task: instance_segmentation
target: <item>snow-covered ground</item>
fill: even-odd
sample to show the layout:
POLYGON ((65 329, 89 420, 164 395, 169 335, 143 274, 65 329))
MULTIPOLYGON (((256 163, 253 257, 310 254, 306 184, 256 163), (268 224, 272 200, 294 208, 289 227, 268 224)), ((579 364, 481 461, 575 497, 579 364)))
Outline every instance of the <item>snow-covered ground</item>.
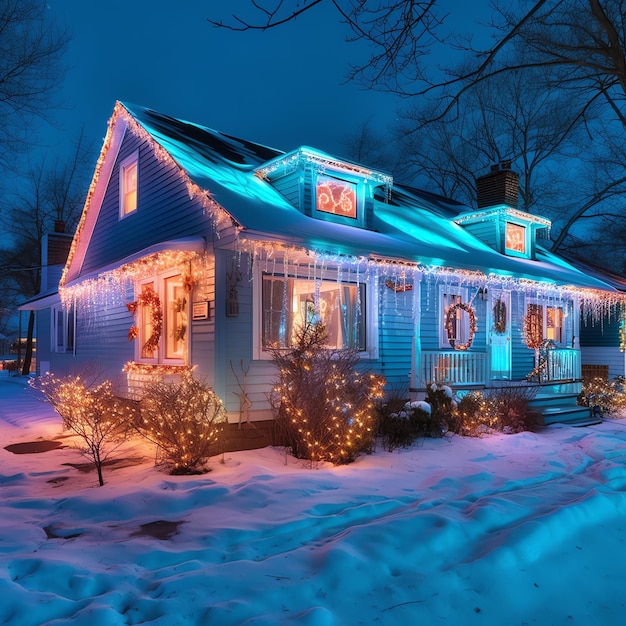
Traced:
POLYGON ((7 445, 63 437, 58 417, 23 381, 0 374, 0 623, 21 626, 48 624, 116 625, 120 624, 183 625, 426 625, 620 625, 626 622, 626 419, 585 428, 551 427, 538 433, 424 440, 411 449, 365 455, 349 466, 309 469, 277 449, 232 453, 211 460, 212 471, 204 476, 171 477, 154 468, 154 450, 133 445, 116 457, 127 460, 105 469, 105 487, 97 487, 96 473, 79 471, 84 461, 66 436, 61 441, 68 447, 36 454, 14 454, 3 448, 7 445))

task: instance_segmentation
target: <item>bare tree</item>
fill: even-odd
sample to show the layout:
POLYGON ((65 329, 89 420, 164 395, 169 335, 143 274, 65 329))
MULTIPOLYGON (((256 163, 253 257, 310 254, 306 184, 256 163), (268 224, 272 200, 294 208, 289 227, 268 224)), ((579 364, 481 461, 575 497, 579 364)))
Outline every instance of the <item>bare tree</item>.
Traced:
MULTIPOLYGON (((10 238, 0 252, 0 293, 8 307, 37 294, 40 290, 42 263, 41 242, 44 235, 52 231, 71 232, 79 218, 87 187, 87 169, 91 148, 85 146, 82 136, 78 139, 74 154, 66 161, 57 161, 51 165, 43 160, 30 170, 16 195, 0 197, 0 224, 10 238)), ((30 311, 28 323, 27 346, 31 346, 32 333, 34 329, 34 311, 30 311)), ((30 363, 30 351, 27 350, 22 372, 27 374, 30 363)))
POLYGON ((97 471, 99 485, 104 486, 103 471, 104 463, 116 449, 128 439, 136 408, 132 402, 124 399, 115 394, 110 381, 106 381, 97 386, 89 385, 79 376, 72 375, 57 379, 53 374, 48 374, 30 381, 31 386, 41 391, 47 400, 61 417, 65 428, 78 436, 81 441, 77 449, 92 462, 97 471))
POLYGON ((61 60, 68 41, 68 34, 51 21, 49 7, 44 0, 0 0, 0 166, 11 168, 11 155, 25 148, 29 141, 29 131, 33 118, 44 117, 51 104, 51 99, 60 85, 63 75, 61 60))

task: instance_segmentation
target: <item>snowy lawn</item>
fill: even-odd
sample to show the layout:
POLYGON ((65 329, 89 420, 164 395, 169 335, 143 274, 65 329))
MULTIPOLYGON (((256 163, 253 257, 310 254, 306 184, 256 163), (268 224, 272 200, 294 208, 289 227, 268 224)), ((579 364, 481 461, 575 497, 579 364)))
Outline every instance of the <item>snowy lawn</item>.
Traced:
POLYGON ((394 625, 620 625, 626 622, 626 421, 612 420, 587 428, 551 427, 538 433, 424 440, 411 449, 365 455, 349 466, 310 469, 276 449, 231 453, 211 460, 212 472, 203 476, 171 477, 154 468, 154 451, 142 444, 130 445, 115 457, 119 462, 105 468, 105 487, 97 487, 96 473, 83 471, 84 460, 61 430, 59 417, 23 381, 0 371, 0 623, 18 626, 72 624, 91 626, 127 624, 178 625, 394 625), (66 447, 39 453, 14 454, 5 445, 58 439, 66 447))

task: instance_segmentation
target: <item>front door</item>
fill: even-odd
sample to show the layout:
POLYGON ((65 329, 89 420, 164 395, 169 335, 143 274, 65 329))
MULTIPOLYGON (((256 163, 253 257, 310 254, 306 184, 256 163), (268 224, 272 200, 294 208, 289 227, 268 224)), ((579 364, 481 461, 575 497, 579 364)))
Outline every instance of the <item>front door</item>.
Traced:
POLYGON ((490 296, 488 302, 488 330, 490 353, 490 378, 497 380, 509 380, 511 376, 511 293, 507 291, 500 291, 490 290, 490 296))

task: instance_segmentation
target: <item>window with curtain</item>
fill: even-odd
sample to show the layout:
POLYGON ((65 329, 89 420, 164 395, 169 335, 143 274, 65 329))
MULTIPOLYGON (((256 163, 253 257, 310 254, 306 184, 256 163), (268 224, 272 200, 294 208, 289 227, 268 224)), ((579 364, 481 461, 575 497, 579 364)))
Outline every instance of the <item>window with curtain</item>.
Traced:
POLYGON ((293 343, 296 333, 307 323, 320 321, 325 325, 328 337, 327 344, 329 348, 355 348, 361 351, 366 351, 365 284, 348 283, 326 280, 314 280, 263 275, 262 290, 262 342, 264 348, 275 346, 290 347, 293 343))

